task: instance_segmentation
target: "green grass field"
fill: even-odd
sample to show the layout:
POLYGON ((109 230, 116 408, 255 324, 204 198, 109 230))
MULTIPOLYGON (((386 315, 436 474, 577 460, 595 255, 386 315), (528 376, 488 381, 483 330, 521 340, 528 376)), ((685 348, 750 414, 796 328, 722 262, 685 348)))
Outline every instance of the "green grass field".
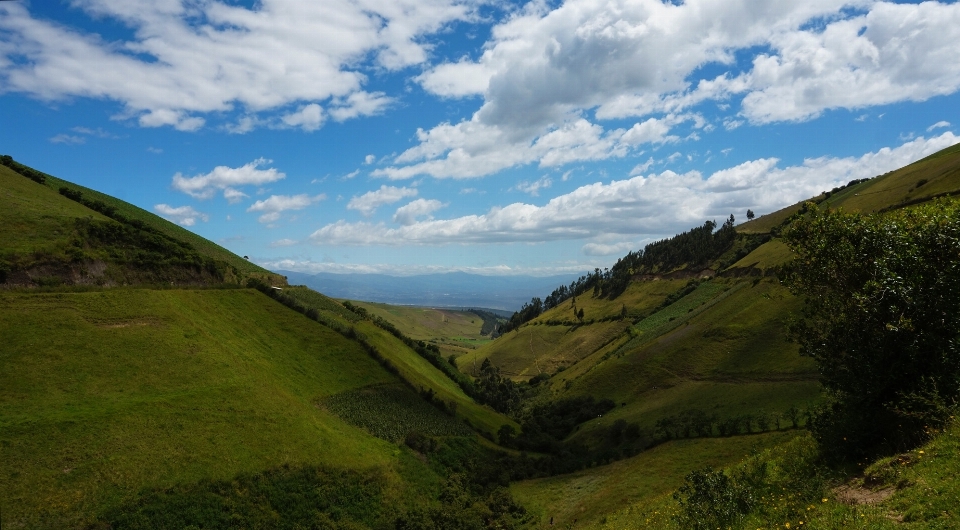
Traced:
POLYGON ((0 355, 0 440, 4 458, 2 515, 4 527, 59 528, 83 526, 104 510, 131 500, 141 488, 165 487, 205 479, 228 479, 241 472, 256 472, 286 464, 361 470, 379 468, 397 479, 397 446, 375 438, 317 406, 322 399, 371 385, 397 384, 397 379, 384 371, 357 344, 251 290, 116 290, 80 293, 0 293, 0 333, 5 339, 0 355))
POLYGON ((487 407, 479 405, 462 390, 456 383, 408 346, 401 340, 370 322, 361 319, 354 313, 348 310, 337 301, 304 287, 284 288, 285 293, 293 297, 307 307, 316 308, 321 314, 321 318, 331 320, 337 325, 344 327, 352 327, 383 355, 398 370, 401 377, 417 389, 431 389, 439 400, 456 403, 458 416, 477 429, 493 436, 503 424, 517 425, 515 422, 487 407))
POLYGON ((617 300, 600 299, 586 295, 576 298, 576 308, 585 310, 584 324, 579 323, 572 313, 574 303, 572 299, 534 319, 519 328, 457 359, 459 370, 469 374, 487 358, 501 369, 502 373, 518 380, 525 380, 542 373, 551 374, 577 366, 579 362, 615 340, 629 327, 632 319, 641 318, 649 314, 668 296, 686 284, 686 280, 635 281, 617 300), (627 319, 619 320, 621 310, 627 307, 627 319))
POLYGON ((89 216, 95 219, 106 220, 104 216, 62 196, 54 190, 23 177, 4 166, 0 165, 0 194, 2 194, 4 206, 0 211, 0 238, 3 242, 1 254, 25 254, 43 251, 54 253, 63 253, 69 243, 74 229, 74 219, 89 216))
POLYGON ((429 342, 439 347, 444 358, 454 355, 458 357, 475 350, 492 340, 490 336, 481 335, 483 320, 473 312, 448 309, 408 306, 397 306, 379 303, 351 301, 353 304, 363 308, 372 314, 380 317, 402 330, 406 336, 418 340, 429 342))
MULTIPOLYGON (((671 493, 681 484, 685 475, 706 465, 720 467, 734 464, 760 449, 777 445, 797 435, 794 431, 734 437, 681 440, 665 443, 631 458, 565 475, 520 482, 512 485, 511 490, 519 501, 540 518, 536 528, 587 528, 604 523, 606 517, 616 514, 627 506, 643 506, 671 493)), ((634 520, 631 525, 623 528, 644 528, 643 522, 634 520)))

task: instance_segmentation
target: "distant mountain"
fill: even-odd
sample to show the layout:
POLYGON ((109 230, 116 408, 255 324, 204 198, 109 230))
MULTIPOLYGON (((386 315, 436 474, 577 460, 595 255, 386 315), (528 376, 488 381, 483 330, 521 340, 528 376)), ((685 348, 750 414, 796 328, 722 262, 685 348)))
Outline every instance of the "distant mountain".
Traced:
POLYGON ((515 311, 532 298, 550 292, 561 284, 566 285, 578 278, 579 274, 559 275, 543 277, 525 276, 487 276, 458 272, 398 277, 380 274, 347 274, 325 273, 309 274, 291 271, 277 270, 279 274, 285 275, 291 285, 305 285, 330 297, 392 304, 440 307, 478 307, 511 311, 515 311))

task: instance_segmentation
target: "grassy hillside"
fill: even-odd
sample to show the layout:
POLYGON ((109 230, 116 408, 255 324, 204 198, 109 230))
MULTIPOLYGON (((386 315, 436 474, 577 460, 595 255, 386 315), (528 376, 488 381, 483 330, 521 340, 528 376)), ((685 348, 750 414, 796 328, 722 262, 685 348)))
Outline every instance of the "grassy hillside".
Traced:
POLYGON ((848 211, 872 212, 900 207, 930 200, 935 197, 960 194, 960 145, 955 145, 904 167, 874 178, 805 200, 772 213, 760 216, 755 219, 737 226, 737 231, 743 233, 769 233, 801 209, 803 203, 809 201, 820 202, 832 208, 843 208, 848 211))
MULTIPOLYGON (((156 216, 115 199, 15 165, 4 159, 0 169, 0 188, 6 208, 0 209, 0 284, 0 334, 5 340, 0 355, 0 444, 4 465, 0 480, 0 524, 5 528, 76 528, 233 527, 238 520, 252 527, 315 526, 341 528, 392 526, 398 520, 438 521, 446 514, 468 524, 480 518, 505 522, 515 516, 489 512, 484 485, 448 484, 443 479, 464 455, 433 464, 406 446, 426 453, 449 438, 480 451, 476 433, 466 422, 490 436, 511 420, 471 400, 458 384, 397 337, 335 301, 307 289, 287 289, 315 312, 304 316, 254 289, 237 288, 249 277, 282 284, 282 279, 156 216), (437 496, 441 488, 457 490, 456 498, 487 511, 460 514, 462 507, 437 496), (217 288, 182 289, 186 283, 217 288)), ((523 515, 501 495, 496 505, 523 515)))
MULTIPOLYGON (((626 292, 636 295, 629 304, 625 295, 612 299, 584 294, 523 323, 517 329, 463 359, 489 359, 519 381, 544 372, 547 391, 538 393, 538 401, 558 401, 578 396, 612 399, 617 408, 576 427, 566 443, 584 445, 613 460, 632 454, 648 435, 658 440, 692 436, 704 444, 736 444, 745 441, 744 432, 773 432, 810 421, 807 412, 819 403, 821 394, 817 367, 811 359, 798 356, 798 346, 787 341, 787 326, 803 302, 789 293, 773 275, 794 253, 776 236, 757 247, 751 235, 778 234, 784 226, 806 210, 801 203, 736 227, 740 236, 715 262, 728 264, 719 277, 705 281, 667 280, 676 275, 652 273, 634 277, 626 292), (589 308, 585 322, 594 313, 597 321, 578 323, 573 306, 589 308), (624 443, 624 426, 634 426, 638 442, 624 443), (628 310, 624 320, 612 318, 614 311, 628 310), (704 418, 697 433, 692 418, 704 418)), ((624 469, 669 469, 668 463, 685 457, 669 453, 677 442, 669 442, 616 463, 563 476, 524 482, 514 487, 516 494, 537 508, 545 526, 551 515, 562 528, 574 522, 608 528, 664 527, 676 528, 677 503, 668 495, 681 483, 682 471, 660 475, 656 483, 671 483, 671 487, 624 495, 609 476, 619 476, 624 469)), ((868 212, 889 211, 960 192, 960 146, 955 146, 897 171, 835 189, 811 200, 825 207, 868 212)), ((831 509, 823 512, 819 520, 824 528, 846 527, 867 512, 831 509)), ((743 527, 767 525, 773 515, 788 513, 770 504, 743 527)), ((755 448, 773 458, 783 438, 769 444, 761 443, 755 448)), ((953 494, 942 488, 936 490, 936 507, 953 494)), ((756 440, 775 439, 759 435, 756 440)))
POLYGON ((0 188, 9 207, 0 212, 0 237, 9 242, 0 249, 0 265, 12 272, 8 280, 19 284, 36 283, 42 278, 48 283, 121 283, 132 284, 152 281, 158 283, 203 283, 222 280, 198 274, 171 274, 174 267, 166 266, 165 275, 143 264, 157 260, 156 254, 167 256, 179 251, 183 262, 207 260, 227 272, 226 280, 238 283, 251 276, 282 284, 282 278, 175 224, 124 201, 34 170, 10 160, 9 165, 0 165, 0 188), (102 205, 125 223, 119 223, 100 212, 61 194, 61 188, 66 188, 83 201, 102 205), (35 177, 29 179, 14 169, 35 177), (148 260, 144 252, 151 253, 148 260))
MULTIPOLYGON (((759 448, 775 446, 797 435, 794 431, 727 438, 684 440, 667 443, 628 459, 604 466, 600 466, 565 475, 519 482, 511 486, 511 492, 539 519, 537 528, 589 528, 600 525, 632 506, 645 507, 671 493, 682 484, 683 478, 687 473, 705 466, 722 467, 741 461, 759 448)), ((625 525, 617 528, 646 528, 643 519, 623 517, 625 525)))
POLYGON ((614 300, 581 296, 570 300, 534 319, 527 324, 457 359, 458 367, 466 373, 473 374, 474 368, 487 358, 502 369, 503 373, 519 380, 525 380, 542 373, 551 374, 574 365, 621 335, 633 319, 640 318, 650 313, 669 295, 687 283, 684 279, 632 283, 622 295, 614 300), (585 312, 582 324, 573 313, 574 307, 585 312), (620 315, 626 307, 627 317, 621 320, 620 315))
MULTIPOLYGON (((243 472, 256 472, 285 465, 320 465, 332 469, 381 470, 398 489, 406 466, 395 445, 372 436, 318 405, 324 400, 371 386, 396 385, 399 380, 382 370, 359 346, 334 332, 250 290, 167 291, 124 289, 81 293, 0 293, 0 332, 6 343, 0 354, 0 433, 5 471, 1 476, 3 493, 3 527, 79 527, 109 509, 132 501, 141 488, 161 488, 203 480, 229 479, 243 472)), ((436 416, 441 412, 428 408, 423 413, 436 416)))
POLYGON ((484 319, 474 312, 449 309, 406 306, 397 306, 379 303, 351 301, 356 305, 365 309, 372 314, 383 318, 404 331, 407 336, 434 344, 440 348, 444 357, 451 355, 459 356, 472 351, 492 340, 491 333, 481 334, 484 324, 484 319))
POLYGON ((284 290, 285 294, 291 296, 307 307, 316 309, 324 320, 329 320, 335 326, 352 327, 357 335, 374 348, 398 370, 398 375, 418 390, 432 391, 434 398, 445 403, 455 403, 456 415, 465 420, 480 431, 492 437, 503 424, 517 425, 513 421, 487 407, 480 406, 466 394, 458 384, 397 337, 366 319, 360 317, 336 301, 306 287, 296 286, 284 290))

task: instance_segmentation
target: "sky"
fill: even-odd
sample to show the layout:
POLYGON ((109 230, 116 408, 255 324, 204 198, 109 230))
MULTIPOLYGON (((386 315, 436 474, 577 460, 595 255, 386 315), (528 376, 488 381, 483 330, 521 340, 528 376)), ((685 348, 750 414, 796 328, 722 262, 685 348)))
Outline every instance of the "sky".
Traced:
POLYGON ((0 2, 0 152, 47 173, 114 195, 171 220, 265 267, 306 272, 374 272, 398 275, 454 271, 493 275, 578 273, 608 266, 631 250, 713 220, 768 213, 854 179, 879 176, 960 141, 960 4, 953 2, 890 2, 823 0, 592 0, 514 2, 495 0, 220 0, 16 0, 0 2))

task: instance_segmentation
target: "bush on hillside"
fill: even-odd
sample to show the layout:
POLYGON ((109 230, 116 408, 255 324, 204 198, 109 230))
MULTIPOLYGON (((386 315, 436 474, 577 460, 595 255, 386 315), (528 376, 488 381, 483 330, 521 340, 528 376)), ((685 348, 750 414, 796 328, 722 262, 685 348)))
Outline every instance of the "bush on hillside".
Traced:
POLYGON ((898 451, 922 442, 930 431, 946 422, 960 397, 960 203, 942 201, 882 215, 849 214, 808 206, 809 215, 798 219, 784 234, 797 257, 785 270, 785 282, 795 294, 806 296, 802 318, 791 325, 791 335, 801 345, 801 354, 814 358, 832 402, 812 418, 811 428, 829 457, 856 458, 870 453, 898 451))

